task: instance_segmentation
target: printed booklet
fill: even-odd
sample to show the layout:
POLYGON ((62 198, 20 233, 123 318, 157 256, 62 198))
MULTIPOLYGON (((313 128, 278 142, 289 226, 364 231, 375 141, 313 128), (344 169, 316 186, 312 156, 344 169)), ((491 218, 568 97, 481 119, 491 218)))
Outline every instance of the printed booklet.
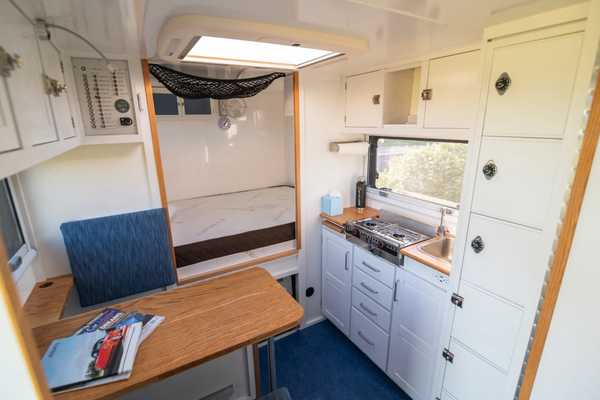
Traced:
POLYGON ((165 317, 149 314, 143 314, 135 312, 131 313, 126 313, 117 309, 107 308, 90 321, 75 332, 75 335, 92 332, 99 330, 105 331, 111 329, 120 327, 137 322, 141 322, 143 325, 141 341, 143 342, 158 326, 158 325, 164 321, 165 317))

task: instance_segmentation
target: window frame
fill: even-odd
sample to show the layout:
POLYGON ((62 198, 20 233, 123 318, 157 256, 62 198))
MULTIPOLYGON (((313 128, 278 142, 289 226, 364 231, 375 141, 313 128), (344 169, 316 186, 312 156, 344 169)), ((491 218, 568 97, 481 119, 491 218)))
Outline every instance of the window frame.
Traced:
POLYGON ((16 213, 20 231, 23 237, 24 243, 14 256, 8 260, 9 264, 13 264, 21 256, 21 264, 13 271, 11 265, 10 270, 12 277, 15 282, 19 280, 36 258, 38 253, 32 245, 32 232, 30 222, 25 205, 21 184, 18 176, 12 176, 1 179, 6 179, 10 197, 12 201, 12 205, 16 213))
POLYGON ((184 106, 185 99, 175 95, 163 86, 152 86, 153 94, 168 94, 172 95, 176 97, 178 113, 177 115, 164 115, 156 114, 156 119, 167 120, 172 120, 191 119, 189 120, 198 119, 207 119, 214 118, 217 113, 218 115, 218 108, 213 100, 209 98, 211 114, 186 114, 185 111, 185 104, 184 106))
MULTIPOLYGON (((404 140, 443 143, 451 143, 464 144, 468 146, 469 142, 467 140, 428 138, 422 138, 405 136, 399 137, 394 136, 372 135, 369 138, 369 145, 367 165, 367 193, 372 199, 411 209, 416 212, 439 212, 439 207, 450 208, 455 210, 459 210, 459 203, 416 193, 404 191, 400 192, 396 192, 380 189, 375 186, 377 167, 377 143, 379 139, 404 140)), ((465 160, 465 170, 467 166, 467 160, 465 160)))

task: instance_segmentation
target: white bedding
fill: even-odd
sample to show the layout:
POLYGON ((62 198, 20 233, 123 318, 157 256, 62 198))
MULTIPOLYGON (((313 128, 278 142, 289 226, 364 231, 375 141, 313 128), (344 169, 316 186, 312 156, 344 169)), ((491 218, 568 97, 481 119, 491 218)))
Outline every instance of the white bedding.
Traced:
POLYGON ((295 189, 282 186, 227 194, 195 198, 170 202, 169 207, 174 245, 176 246, 233 235, 255 230, 291 223, 295 221, 295 189))

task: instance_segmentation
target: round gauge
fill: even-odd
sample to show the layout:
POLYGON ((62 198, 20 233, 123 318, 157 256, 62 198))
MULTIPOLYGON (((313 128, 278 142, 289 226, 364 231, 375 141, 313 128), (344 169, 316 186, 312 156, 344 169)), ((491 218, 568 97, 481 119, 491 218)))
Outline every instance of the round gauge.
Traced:
POLYGON ((115 101, 114 106, 117 111, 121 113, 125 113, 129 111, 130 110, 130 106, 129 102, 124 99, 119 99, 115 101))

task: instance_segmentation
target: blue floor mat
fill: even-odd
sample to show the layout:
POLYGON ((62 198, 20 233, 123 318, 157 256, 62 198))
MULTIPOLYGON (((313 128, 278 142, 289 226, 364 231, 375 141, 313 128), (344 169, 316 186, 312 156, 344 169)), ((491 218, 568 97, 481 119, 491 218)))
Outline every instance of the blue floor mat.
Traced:
MULTIPOLYGON (((278 387, 288 387, 292 400, 411 400, 408 396, 397 386, 344 335, 328 321, 324 321, 276 341, 276 362, 278 387)), ((268 389, 268 374, 266 345, 260 349, 261 375, 261 390, 264 394, 268 389)))

